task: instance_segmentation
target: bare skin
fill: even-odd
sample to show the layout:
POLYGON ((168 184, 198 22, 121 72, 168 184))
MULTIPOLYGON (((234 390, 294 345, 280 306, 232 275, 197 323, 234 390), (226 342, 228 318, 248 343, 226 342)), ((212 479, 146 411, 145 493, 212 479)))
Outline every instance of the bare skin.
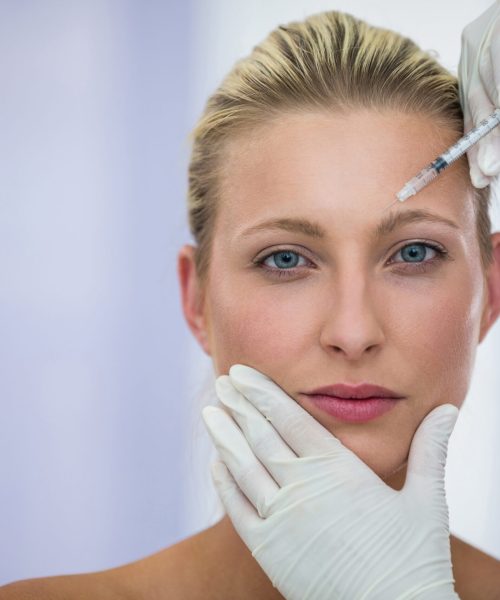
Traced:
MULTIPOLYGON (((0 600, 125 600, 261 600, 273 600, 282 598, 254 559, 235 531, 228 517, 224 518, 215 525, 168 548, 135 562, 110 570, 94 573, 33 579, 14 583, 0 588, 0 600)), ((452 535, 450 541, 455 584, 455 589, 461 600, 500 600, 500 562, 452 535)))
MULTIPOLYGON (((186 246, 179 252, 179 272, 184 313, 189 327, 206 353, 211 355, 217 375, 226 374, 233 363, 247 364, 268 375, 397 491, 404 485, 408 452, 413 434, 426 414, 446 401, 461 406, 469 386, 475 351, 500 313, 500 233, 492 234, 495 262, 486 274, 481 271, 470 193, 463 167, 458 164, 400 209, 425 208, 459 224, 457 230, 430 223, 411 223, 375 242, 369 234, 396 189, 455 138, 452 133, 419 116, 366 112, 338 117, 322 114, 286 118, 229 147, 221 202, 224 208, 217 222, 209 282, 203 289, 195 271, 192 246, 186 246), (407 393, 408 401, 401 408, 366 424, 346 425, 308 405, 299 391, 336 381, 371 381, 407 393), (268 232, 243 243, 240 230, 279 213, 319 220, 329 234, 321 243, 296 232, 268 232), (404 243, 421 238, 445 245, 453 260, 433 263, 425 273, 405 272, 387 259, 399 255, 404 243), (301 265, 293 279, 279 281, 250 265, 259 252, 285 247, 305 255, 317 266, 301 265), (353 163, 364 173, 362 178, 351 172, 353 163)), ((154 555, 111 570, 89 574, 31 580, 0 588, 0 600, 107 598, 158 600, 270 600, 281 597, 225 517, 212 527, 154 555)), ((457 592, 462 600, 500 600, 500 561, 451 535, 451 553, 457 592)))
MULTIPOLYGON (((160 600, 171 598, 191 600, 276 600, 284 597, 271 584, 268 578, 253 558, 236 533, 228 517, 225 517, 214 526, 172 547, 136 563, 131 563, 129 573, 135 571, 138 583, 137 592, 144 589, 143 580, 152 578, 158 583, 150 597, 160 600), (198 575, 193 577, 193 571, 198 575)), ((454 536, 450 537, 455 580, 455 588, 461 600, 500 600, 500 562, 454 536)))

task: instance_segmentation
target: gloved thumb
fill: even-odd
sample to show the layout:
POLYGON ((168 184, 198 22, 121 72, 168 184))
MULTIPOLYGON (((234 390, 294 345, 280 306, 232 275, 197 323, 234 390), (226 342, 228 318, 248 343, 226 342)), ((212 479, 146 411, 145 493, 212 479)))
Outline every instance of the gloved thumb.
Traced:
POLYGON ((433 490, 437 485, 444 488, 444 480, 448 446, 448 442, 459 414, 458 408, 451 404, 445 404, 437 407, 425 417, 413 437, 408 461, 405 488, 413 488, 412 493, 417 489, 428 498, 428 492, 433 490))

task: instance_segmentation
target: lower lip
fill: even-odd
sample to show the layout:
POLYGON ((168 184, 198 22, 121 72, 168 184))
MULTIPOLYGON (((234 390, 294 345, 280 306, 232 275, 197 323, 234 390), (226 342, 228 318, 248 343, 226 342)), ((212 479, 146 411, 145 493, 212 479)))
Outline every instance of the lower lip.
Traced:
POLYGON ((353 399, 344 399, 336 397, 324 395, 307 395, 314 405, 323 411, 345 422, 357 423, 364 422, 374 419, 390 411, 401 399, 385 398, 353 399))

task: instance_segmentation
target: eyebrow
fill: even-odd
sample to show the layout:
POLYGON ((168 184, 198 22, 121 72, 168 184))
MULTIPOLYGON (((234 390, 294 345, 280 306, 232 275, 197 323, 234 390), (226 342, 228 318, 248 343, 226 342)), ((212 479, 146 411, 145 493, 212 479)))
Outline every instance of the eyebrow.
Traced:
MULTIPOLYGON (((417 222, 431 222, 443 224, 455 229, 461 229, 454 221, 447 218, 423 209, 412 209, 402 212, 391 213, 380 221, 374 230, 373 237, 377 239, 389 234, 395 229, 404 225, 417 222)), ((301 233, 314 238, 322 239, 328 236, 327 232, 319 223, 310 221, 302 218, 277 218, 261 222, 245 230, 241 234, 242 238, 263 230, 283 230, 291 232, 301 233)))

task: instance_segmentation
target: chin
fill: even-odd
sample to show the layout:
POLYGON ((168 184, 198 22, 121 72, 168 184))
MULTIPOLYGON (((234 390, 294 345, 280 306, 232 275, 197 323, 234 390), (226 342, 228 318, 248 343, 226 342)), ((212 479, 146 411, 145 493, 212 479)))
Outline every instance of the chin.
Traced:
POLYGON ((336 437, 386 483, 396 489, 400 489, 404 483, 406 475, 406 469, 410 442, 403 444, 401 439, 388 438, 380 439, 381 434, 377 433, 375 438, 373 433, 368 436, 364 435, 362 439, 354 439, 349 435, 345 435, 337 434, 336 437))

